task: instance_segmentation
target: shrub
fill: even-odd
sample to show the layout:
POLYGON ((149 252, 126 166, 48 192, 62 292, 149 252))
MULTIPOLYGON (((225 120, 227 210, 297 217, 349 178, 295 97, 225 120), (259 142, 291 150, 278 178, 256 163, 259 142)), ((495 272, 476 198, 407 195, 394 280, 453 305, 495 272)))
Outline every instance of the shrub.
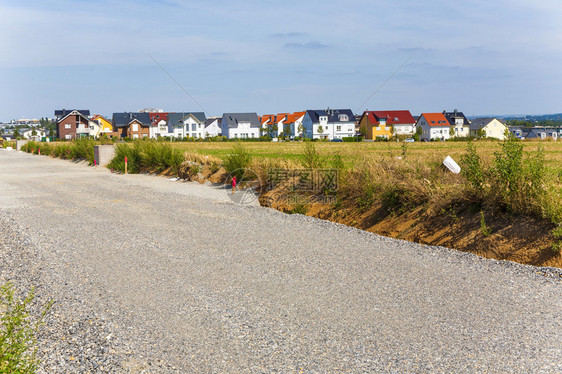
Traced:
POLYGON ((94 146, 95 142, 92 139, 86 138, 82 139, 79 139, 72 142, 69 149, 70 150, 69 157, 76 160, 87 160, 90 164, 94 164, 94 146))
POLYGON ((306 215, 306 214, 308 210, 308 206, 304 204, 300 203, 298 204, 296 204, 289 212, 289 214, 297 214, 306 215))
POLYGON ((486 224, 485 221, 484 214, 481 210, 480 215, 480 229, 482 234, 486 237, 490 235, 491 235, 492 231, 486 224))
POLYGON ((237 142, 232 149, 230 154, 227 157, 224 162, 224 167, 227 171, 227 172, 233 176, 236 176, 239 181, 242 181, 246 175, 246 170, 250 164, 251 160, 251 155, 243 145, 241 142, 237 142))
POLYGON ((321 157, 316 148, 315 144, 309 141, 305 141, 303 147, 302 162, 302 166, 308 169, 317 169, 322 167, 322 162, 321 157))
POLYGON ((43 306, 38 317, 34 317, 30 311, 32 302, 34 298, 34 293, 33 289, 24 299, 19 299, 15 294, 12 284, 8 283, 0 287, 0 373, 35 373, 38 367, 39 361, 37 357, 36 335, 43 322, 45 316, 52 305, 52 301, 43 306))
POLYGON ((467 146, 467 150, 465 154, 461 156, 461 164, 462 166, 461 171, 463 176, 476 191, 480 192, 483 190, 484 182, 484 173, 480 158, 473 143, 469 142, 467 146))

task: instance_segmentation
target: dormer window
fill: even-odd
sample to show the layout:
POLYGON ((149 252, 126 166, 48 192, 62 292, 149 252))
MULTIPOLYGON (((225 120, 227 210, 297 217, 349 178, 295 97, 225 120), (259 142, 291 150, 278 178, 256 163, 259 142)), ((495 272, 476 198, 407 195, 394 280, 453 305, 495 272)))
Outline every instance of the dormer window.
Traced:
POLYGON ((320 116, 319 118, 320 122, 326 122, 328 121, 328 117, 326 116, 320 116))
POLYGON ((340 114, 339 117, 339 121, 349 121, 349 119, 347 115, 345 114, 340 114))

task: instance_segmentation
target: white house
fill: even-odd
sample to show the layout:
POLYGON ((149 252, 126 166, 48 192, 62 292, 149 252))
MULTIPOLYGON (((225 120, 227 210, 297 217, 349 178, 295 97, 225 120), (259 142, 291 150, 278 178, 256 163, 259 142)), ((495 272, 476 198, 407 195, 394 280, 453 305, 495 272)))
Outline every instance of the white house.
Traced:
POLYGON ((260 121, 256 113, 224 113, 221 121, 222 135, 230 139, 237 138, 241 139, 254 138, 260 138, 261 125, 260 121))
POLYGON ((179 113, 168 113, 168 131, 171 136, 178 138, 190 137, 193 138, 205 138, 205 123, 207 119, 203 112, 183 112, 179 113))
POLYGON ((204 134, 206 138, 211 137, 219 136, 222 134, 221 123, 221 118, 219 117, 209 117, 205 123, 205 125, 204 134))
POLYGON ((422 131, 420 138, 420 140, 445 140, 450 138, 450 126, 448 121, 443 113, 422 113, 417 122, 416 126, 421 127, 422 131))
POLYGON ((23 138, 36 141, 40 141, 42 137, 46 137, 46 132, 42 129, 36 128, 32 128, 30 129, 26 129, 21 131, 20 133, 23 138), (33 135, 33 131, 35 131, 35 135, 33 135))
POLYGON ((353 137, 355 134, 355 117, 353 113, 350 109, 329 109, 325 110, 306 110, 302 123, 304 130, 304 137, 311 139, 325 139, 329 140, 336 139, 340 139, 344 137, 353 137))
POLYGON ((488 138, 495 138, 500 140, 504 140, 506 133, 509 129, 506 124, 502 121, 496 118, 476 118, 471 122, 470 127, 470 136, 477 137, 482 136, 488 138))
POLYGON ((449 112, 443 111, 443 113, 448 121, 450 126, 454 129, 454 137, 468 137, 470 134, 470 121, 464 116, 463 112, 459 112, 455 109, 453 112, 449 112))

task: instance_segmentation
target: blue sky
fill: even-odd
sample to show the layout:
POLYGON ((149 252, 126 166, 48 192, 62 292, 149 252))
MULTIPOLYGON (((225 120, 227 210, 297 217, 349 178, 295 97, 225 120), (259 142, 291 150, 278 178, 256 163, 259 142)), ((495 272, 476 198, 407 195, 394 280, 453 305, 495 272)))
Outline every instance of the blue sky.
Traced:
POLYGON ((52 116, 55 109, 81 108, 108 115, 120 111, 134 111, 146 107, 157 107, 168 111, 201 110, 199 106, 178 85, 175 80, 191 94, 209 115, 236 112, 254 111, 261 114, 324 108, 349 108, 356 112, 379 109, 409 109, 414 113, 459 109, 470 115, 562 112, 562 3, 558 0, 486 0, 426 0, 269 1, 83 0, 20 1, 0 0, 0 93, 0 121, 22 118, 52 116), (406 61, 405 65, 364 105, 365 100, 406 61))

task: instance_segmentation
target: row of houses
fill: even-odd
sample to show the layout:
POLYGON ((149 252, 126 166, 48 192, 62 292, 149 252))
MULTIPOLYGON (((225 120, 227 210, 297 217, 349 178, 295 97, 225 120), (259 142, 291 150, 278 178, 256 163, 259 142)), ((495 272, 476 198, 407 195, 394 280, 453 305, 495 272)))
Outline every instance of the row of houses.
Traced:
MULTIPOLYGON (((166 137, 175 138, 194 138, 199 139, 218 136, 229 138, 249 139, 267 135, 273 138, 293 139, 298 137, 331 140, 362 135, 366 140, 389 139, 394 136, 413 137, 416 132, 423 141, 470 137, 482 137, 503 139, 507 131, 512 131, 518 138, 558 138, 562 133, 562 128, 509 128, 504 121, 496 118, 478 118, 470 120, 460 111, 432 113, 423 113, 415 118, 408 110, 365 111, 360 115, 356 115, 349 109, 328 109, 322 110, 307 110, 299 112, 271 114, 259 116, 255 113, 225 113, 220 117, 208 117, 202 112, 164 112, 160 110, 142 110, 138 112, 123 112, 113 113, 111 120, 99 114, 90 115, 90 110, 55 110, 56 137, 63 140, 69 140, 84 137, 98 138, 102 136, 134 139, 166 137)), ((39 138, 46 136, 43 130, 35 130, 35 136, 39 138)))

